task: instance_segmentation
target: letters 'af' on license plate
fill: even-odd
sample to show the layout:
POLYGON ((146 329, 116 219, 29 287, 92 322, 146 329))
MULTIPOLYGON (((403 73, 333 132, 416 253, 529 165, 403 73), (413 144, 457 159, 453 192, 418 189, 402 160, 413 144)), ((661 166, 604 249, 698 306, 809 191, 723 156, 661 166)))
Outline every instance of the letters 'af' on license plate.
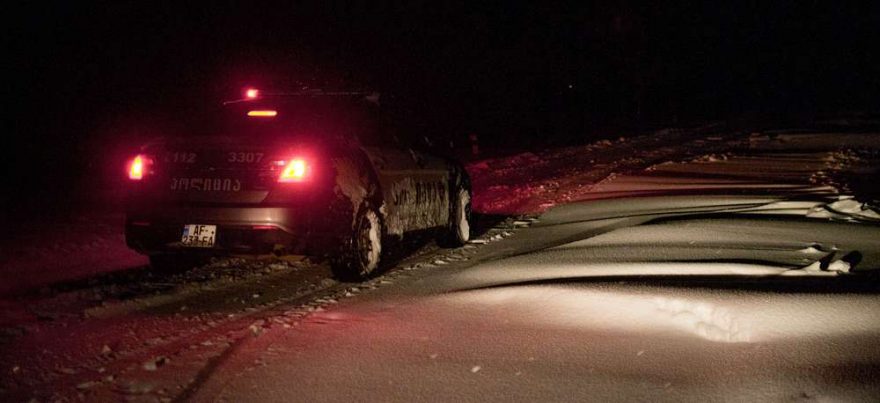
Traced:
POLYGON ((184 226, 181 240, 182 246, 193 247, 213 247, 216 239, 217 225, 212 225, 189 224, 184 226))

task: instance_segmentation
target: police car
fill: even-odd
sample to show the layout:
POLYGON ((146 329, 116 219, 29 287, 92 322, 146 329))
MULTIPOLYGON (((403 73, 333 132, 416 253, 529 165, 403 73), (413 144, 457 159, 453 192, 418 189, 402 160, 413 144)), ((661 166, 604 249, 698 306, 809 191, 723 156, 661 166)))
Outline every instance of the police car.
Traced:
POLYGON ((348 279, 365 279, 381 269, 389 242, 416 232, 439 234, 440 245, 458 246, 469 240, 471 221, 469 178, 460 163, 405 143, 393 120, 381 111, 378 94, 366 92, 303 91, 291 93, 265 93, 253 88, 246 90, 241 99, 225 103, 210 124, 191 124, 184 134, 160 138, 145 145, 128 161, 127 172, 130 187, 126 203, 125 233, 128 247, 148 256, 155 267, 172 266, 193 257, 220 254, 301 254, 328 257, 335 275, 348 279))

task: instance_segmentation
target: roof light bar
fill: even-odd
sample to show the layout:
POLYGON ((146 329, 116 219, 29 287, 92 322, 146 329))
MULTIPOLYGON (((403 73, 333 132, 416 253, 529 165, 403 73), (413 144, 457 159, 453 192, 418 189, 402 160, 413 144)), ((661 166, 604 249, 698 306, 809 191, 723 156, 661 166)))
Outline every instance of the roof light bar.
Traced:
POLYGON ((277 116, 277 111, 275 110, 250 110, 252 111, 248 111, 247 116, 254 117, 273 117, 277 116))

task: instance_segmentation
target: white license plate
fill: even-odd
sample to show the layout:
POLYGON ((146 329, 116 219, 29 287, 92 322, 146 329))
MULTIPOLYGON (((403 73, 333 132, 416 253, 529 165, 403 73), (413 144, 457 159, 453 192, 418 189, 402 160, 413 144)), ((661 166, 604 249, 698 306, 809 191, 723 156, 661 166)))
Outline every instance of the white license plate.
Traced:
POLYGON ((217 226, 215 225, 208 225, 190 224, 184 226, 181 240, 182 246, 193 247, 213 247, 215 243, 217 226))

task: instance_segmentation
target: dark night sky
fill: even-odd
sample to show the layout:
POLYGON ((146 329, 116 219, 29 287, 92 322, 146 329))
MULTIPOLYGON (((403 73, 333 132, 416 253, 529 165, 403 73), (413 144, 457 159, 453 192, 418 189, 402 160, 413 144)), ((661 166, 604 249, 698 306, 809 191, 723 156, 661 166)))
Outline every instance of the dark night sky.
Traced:
POLYGON ((573 2, 567 6, 518 6, 514 3, 463 7, 414 2, 395 7, 324 3, 229 3, 215 2, 155 5, 150 2, 110 2, 84 5, 71 2, 40 4, 23 11, 11 36, 14 76, 29 104, 58 117, 55 125, 92 127, 105 118, 182 110, 231 95, 244 83, 277 82, 282 75, 290 80, 361 84, 392 92, 419 95, 432 106, 455 115, 443 117, 467 128, 472 126, 485 131, 497 125, 538 125, 551 113, 572 105, 599 125, 641 118, 665 119, 676 113, 705 119, 760 108, 828 108, 870 103, 878 86, 878 60, 872 45, 878 38, 878 8, 868 3, 791 1, 718 4, 645 5, 652 2, 573 2))
POLYGON ((12 159, 17 165, 39 158, 67 171, 82 172, 97 149, 117 147, 161 130, 164 121, 186 119, 203 105, 234 96, 243 84, 289 86, 298 81, 323 86, 367 86, 400 95, 434 129, 456 133, 478 131, 489 141, 536 144, 538 139, 569 140, 612 128, 635 128, 753 113, 786 113, 876 108, 875 98, 880 86, 880 63, 875 49, 880 35, 880 11, 874 2, 803 1, 711 2, 575 2, 551 5, 504 2, 463 7, 434 2, 403 2, 395 7, 363 2, 241 2, 165 3, 119 1, 111 2, 40 2, 9 12, 7 41, 9 92, 17 95, 6 143, 15 137, 27 139, 25 148, 12 159))

